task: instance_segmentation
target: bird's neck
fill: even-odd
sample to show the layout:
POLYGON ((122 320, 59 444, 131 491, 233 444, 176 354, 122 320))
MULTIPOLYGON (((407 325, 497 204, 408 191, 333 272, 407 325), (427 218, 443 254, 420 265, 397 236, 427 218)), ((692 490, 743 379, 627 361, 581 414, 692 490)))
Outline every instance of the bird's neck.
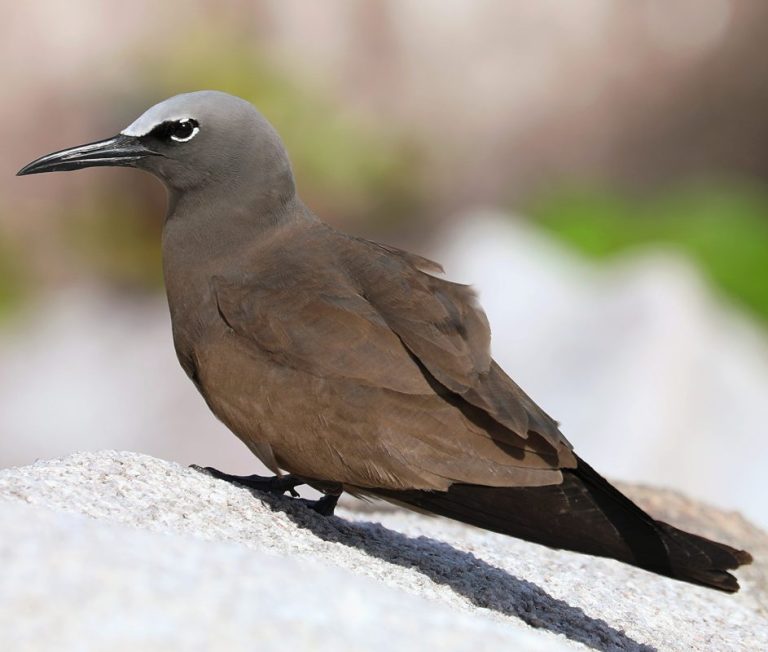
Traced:
POLYGON ((248 262, 259 255, 260 245, 288 230, 299 229, 318 221, 297 197, 279 207, 271 206, 270 210, 232 207, 231 202, 224 203, 195 201, 193 196, 181 196, 172 203, 163 230, 163 269, 177 351, 189 349, 210 324, 218 319, 214 297, 211 293, 211 282, 214 277, 246 273, 249 267, 248 262), (177 324, 193 324, 195 328, 187 328, 177 333, 177 324))
POLYGON ((291 186, 290 192, 242 192, 225 187, 178 192, 169 189, 169 204, 164 227, 164 255, 168 253, 181 254, 200 262, 224 256, 228 256, 282 228, 300 222, 310 223, 317 220, 303 204, 291 186))

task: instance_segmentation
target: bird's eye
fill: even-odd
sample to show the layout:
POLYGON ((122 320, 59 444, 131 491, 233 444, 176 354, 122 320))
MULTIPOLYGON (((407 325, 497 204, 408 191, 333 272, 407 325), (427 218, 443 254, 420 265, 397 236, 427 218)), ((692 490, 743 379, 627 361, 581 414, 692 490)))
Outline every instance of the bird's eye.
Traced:
POLYGON ((199 125, 197 121, 193 119, 184 119, 174 122, 171 126, 169 133, 171 139, 177 142, 186 142, 192 139, 199 131, 199 125))

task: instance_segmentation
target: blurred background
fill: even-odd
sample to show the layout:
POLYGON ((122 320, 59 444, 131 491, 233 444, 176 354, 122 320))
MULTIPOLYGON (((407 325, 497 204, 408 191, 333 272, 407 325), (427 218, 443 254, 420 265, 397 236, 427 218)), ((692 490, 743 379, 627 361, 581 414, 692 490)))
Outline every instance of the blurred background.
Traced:
POLYGON ((16 179, 16 170, 40 154, 116 134, 148 106, 179 92, 213 87, 251 99, 285 137, 303 199, 322 219, 344 229, 434 257, 444 263, 450 279, 475 284, 492 323, 494 353, 506 370, 556 419, 582 456, 611 478, 671 487, 719 506, 737 510, 768 527, 765 474, 768 463, 768 166, 768 5, 760 0, 644 0, 635 3, 484 0, 370 1, 224 0, 109 3, 94 0, 2 2, 0 148, 0 466, 20 465, 85 449, 126 449, 240 473, 257 469, 245 447, 212 417, 175 361, 162 285, 159 240, 166 201, 160 183, 138 171, 100 169, 16 179))

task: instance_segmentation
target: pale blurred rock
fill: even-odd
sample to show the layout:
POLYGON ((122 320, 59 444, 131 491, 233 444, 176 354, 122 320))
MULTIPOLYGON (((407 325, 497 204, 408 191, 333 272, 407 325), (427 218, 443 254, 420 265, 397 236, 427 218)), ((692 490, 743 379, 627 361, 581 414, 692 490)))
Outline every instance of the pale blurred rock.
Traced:
MULTIPOLYGON (((79 453, 66 458, 0 471, 0 564, 0 630, 5 648, 31 650, 255 650, 555 650, 768 650, 768 625, 759 567, 740 573, 743 590, 731 596, 662 578, 613 561, 553 550, 443 520, 394 510, 361 513, 343 508, 337 518, 323 518, 286 498, 264 498, 175 464, 132 453, 79 453)), ((765 548, 765 534, 742 521, 699 505, 693 517, 713 521, 726 539, 733 521, 739 535, 751 540, 733 541, 752 549, 765 548)), ((665 495, 644 489, 644 499, 665 502, 665 495)), ((686 512, 686 500, 678 497, 676 510, 686 512)))
POLYGON ((77 450, 130 449, 187 464, 198 463, 224 468, 237 473, 255 472, 259 462, 211 413, 178 364, 172 342, 170 320, 165 297, 122 299, 91 287, 77 287, 48 296, 0 334, 0 467, 27 464, 37 459, 62 456, 77 450))
POLYGON ((1 503, 0 514, 7 534, 0 546, 5 569, 0 584, 0 626, 5 650, 130 650, 134 651, 203 650, 309 650, 341 652, 441 649, 462 651, 470 640, 476 650, 522 649, 551 652, 568 649, 568 645, 517 626, 507 627, 484 616, 473 617, 381 585, 372 580, 318 564, 277 557, 242 546, 135 529, 20 504, 1 503))

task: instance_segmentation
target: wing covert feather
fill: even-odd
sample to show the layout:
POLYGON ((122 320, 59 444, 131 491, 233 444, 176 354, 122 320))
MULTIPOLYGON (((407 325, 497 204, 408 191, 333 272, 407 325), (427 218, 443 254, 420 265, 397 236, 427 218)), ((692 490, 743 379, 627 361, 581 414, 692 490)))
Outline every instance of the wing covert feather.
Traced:
POLYGON ((361 285, 363 294, 421 364, 439 383, 471 404, 485 411, 493 418, 519 436, 524 438, 534 431, 556 447, 571 447, 558 428, 557 423, 538 406, 492 359, 490 349, 490 328, 486 317, 471 287, 443 280, 423 271, 436 269, 423 264, 432 262, 405 252, 372 244, 368 251, 347 262, 354 268, 352 275, 361 285))

